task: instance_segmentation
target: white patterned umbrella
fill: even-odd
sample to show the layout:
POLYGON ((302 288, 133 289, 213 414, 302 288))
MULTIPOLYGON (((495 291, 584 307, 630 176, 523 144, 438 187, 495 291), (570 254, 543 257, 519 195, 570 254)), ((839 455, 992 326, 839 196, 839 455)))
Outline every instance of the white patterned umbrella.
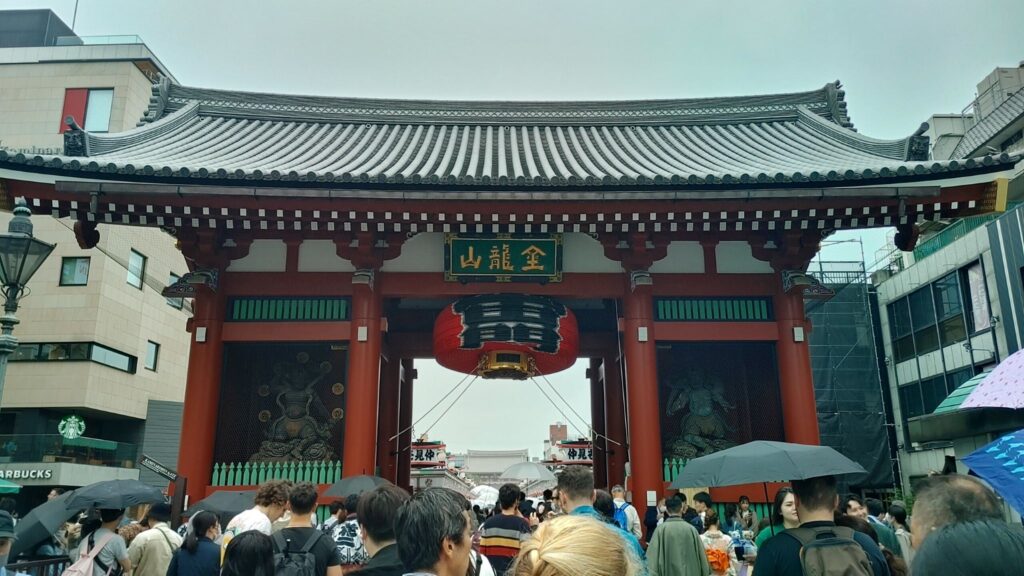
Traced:
POLYGON ((501 479, 516 480, 539 481, 553 481, 557 479, 555 475, 543 464, 536 462, 521 462, 508 467, 501 475, 501 479))

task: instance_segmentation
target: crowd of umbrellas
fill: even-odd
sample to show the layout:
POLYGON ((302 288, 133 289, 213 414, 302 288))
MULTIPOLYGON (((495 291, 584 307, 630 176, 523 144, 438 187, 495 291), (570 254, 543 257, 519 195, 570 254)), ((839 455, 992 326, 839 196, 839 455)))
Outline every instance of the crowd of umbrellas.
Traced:
POLYGON ((112 480, 95 483, 63 494, 35 508, 19 521, 15 529, 16 540, 9 556, 14 558, 33 549, 52 535, 68 521, 89 508, 100 508, 121 509, 144 504, 151 504, 165 501, 165 496, 159 489, 136 480, 112 480))

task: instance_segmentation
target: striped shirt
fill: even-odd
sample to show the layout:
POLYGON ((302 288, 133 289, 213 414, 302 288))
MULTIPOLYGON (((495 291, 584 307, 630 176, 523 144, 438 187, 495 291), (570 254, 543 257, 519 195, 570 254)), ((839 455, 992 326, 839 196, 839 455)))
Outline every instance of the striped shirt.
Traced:
POLYGON ((486 520, 480 529, 480 551, 490 562, 496 574, 502 576, 510 567, 520 550, 521 543, 530 536, 530 528, 528 522, 519 516, 500 514, 486 520))

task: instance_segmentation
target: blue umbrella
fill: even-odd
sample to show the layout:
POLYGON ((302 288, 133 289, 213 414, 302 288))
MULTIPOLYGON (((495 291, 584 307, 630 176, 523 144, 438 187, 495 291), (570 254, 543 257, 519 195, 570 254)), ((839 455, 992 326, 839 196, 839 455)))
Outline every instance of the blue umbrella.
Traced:
POLYGON ((1004 436, 964 458, 964 462, 975 474, 989 483, 995 491, 999 494, 1019 513, 1024 514, 1024 429, 1004 436))

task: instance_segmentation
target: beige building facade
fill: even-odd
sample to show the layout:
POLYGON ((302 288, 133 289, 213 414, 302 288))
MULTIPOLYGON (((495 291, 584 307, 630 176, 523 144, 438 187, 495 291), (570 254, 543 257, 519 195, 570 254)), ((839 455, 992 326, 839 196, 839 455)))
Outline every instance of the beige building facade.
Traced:
MULTIPOLYGON (((18 477, 30 501, 56 485, 75 486, 98 480, 140 477, 135 463, 144 451, 171 467, 176 453, 189 350, 189 303, 163 297, 160 291, 188 269, 171 236, 157 229, 100 225, 100 243, 93 249, 80 249, 71 220, 34 216, 34 235, 57 246, 29 283, 29 294, 21 301, 15 333, 20 346, 10 359, 0 410, 0 473, 18 477), (80 438, 67 438, 60 423, 72 415, 86 424, 80 438)), ((156 78, 171 75, 138 37, 80 38, 65 30, 67 35, 40 39, 37 46, 12 46, 0 36, 0 148, 28 155, 62 153, 64 118, 69 115, 96 131, 121 132, 134 129, 148 107, 156 78)), ((49 11, 12 11, 0 13, 22 19, 29 29, 45 19, 49 30, 62 25, 49 11)), ((12 214, 1 213, 0 224, 5 231, 12 214)))

